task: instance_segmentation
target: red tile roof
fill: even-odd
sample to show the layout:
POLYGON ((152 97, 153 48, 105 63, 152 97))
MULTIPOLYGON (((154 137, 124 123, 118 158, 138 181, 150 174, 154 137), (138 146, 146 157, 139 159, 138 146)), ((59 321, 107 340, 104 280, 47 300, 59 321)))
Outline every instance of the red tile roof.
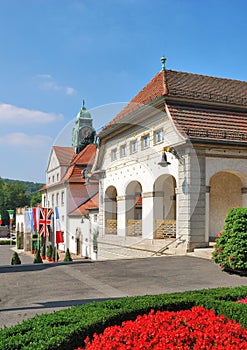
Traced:
POLYGON ((189 106, 173 104, 168 106, 169 111, 176 126, 181 133, 191 138, 203 138, 208 140, 213 139, 219 139, 223 140, 247 142, 247 112, 241 112, 218 109, 189 106))
POLYGON ((91 197, 86 199, 79 207, 70 213, 69 212, 69 216, 76 216, 84 214, 88 214, 90 210, 94 209, 97 210, 99 206, 99 196, 98 192, 96 193, 94 193, 91 197))
MULTIPOLYGON (((68 168, 64 176, 60 181, 50 185, 45 185, 40 189, 41 193, 44 189, 51 188, 64 183, 76 183, 85 184, 86 180, 82 178, 82 170, 88 167, 92 166, 94 161, 97 147, 93 144, 90 144, 86 147, 77 155, 75 153, 71 160, 71 162, 67 164, 68 168)), ((69 149, 73 149, 73 148, 53 146, 53 148, 58 156, 59 155, 61 162, 62 160, 64 165, 69 158, 69 154, 71 154, 69 149), (64 154, 68 156, 67 158, 63 158, 64 154)), ((92 178, 91 183, 95 182, 96 183, 98 182, 92 178)))
POLYGON ((69 165, 75 154, 74 151, 73 147, 68 147, 54 146, 52 147, 54 151, 55 152, 57 157, 60 164, 61 165, 69 165))
POLYGON ((222 139, 235 140, 241 142, 246 140, 247 127, 246 123, 247 117, 247 82, 213 77, 196 74, 166 70, 158 73, 130 102, 106 127, 104 130, 120 121, 124 122, 125 118, 141 107, 159 98, 163 98, 165 103, 169 103, 169 109, 173 120, 179 131, 185 133, 191 138, 199 135, 208 139, 222 139), (180 102, 180 106, 173 104, 175 100, 180 102), (218 110, 211 108, 217 104, 218 110))
POLYGON ((68 170, 64 176, 61 181, 62 183, 67 182, 77 182, 84 183, 87 181, 86 180, 82 178, 82 174, 81 173, 84 168, 90 166, 92 166, 95 158, 96 151, 96 147, 94 144, 90 144, 81 151, 72 161, 68 169, 68 170))

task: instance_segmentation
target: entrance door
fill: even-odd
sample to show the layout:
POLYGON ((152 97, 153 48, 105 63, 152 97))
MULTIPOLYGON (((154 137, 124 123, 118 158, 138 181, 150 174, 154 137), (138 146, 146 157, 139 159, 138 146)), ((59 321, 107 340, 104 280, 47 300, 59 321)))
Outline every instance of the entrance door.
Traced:
POLYGON ((77 238, 76 241, 76 249, 77 255, 81 255, 81 248, 80 239, 77 238))

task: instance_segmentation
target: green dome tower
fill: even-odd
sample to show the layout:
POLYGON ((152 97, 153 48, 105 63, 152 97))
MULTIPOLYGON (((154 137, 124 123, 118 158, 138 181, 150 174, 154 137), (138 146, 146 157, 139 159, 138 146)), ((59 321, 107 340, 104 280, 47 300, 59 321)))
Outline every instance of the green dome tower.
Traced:
POLYGON ((72 146, 74 149, 76 154, 79 154, 87 145, 95 142, 95 135, 96 133, 94 129, 93 130, 91 114, 89 113, 85 107, 85 102, 83 99, 83 104, 81 109, 76 118, 74 127, 72 133, 72 146))

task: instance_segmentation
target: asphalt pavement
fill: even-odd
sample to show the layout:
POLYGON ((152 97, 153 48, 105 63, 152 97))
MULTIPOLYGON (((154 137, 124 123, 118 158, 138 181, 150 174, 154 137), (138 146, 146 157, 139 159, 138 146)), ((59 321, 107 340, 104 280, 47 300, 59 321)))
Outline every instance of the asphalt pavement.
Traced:
POLYGON ((28 259, 32 263, 12 266, 1 263, 5 257, 8 261, 13 252, 10 247, 0 247, 0 327, 15 325, 23 320, 34 316, 38 314, 56 311, 60 309, 95 301, 99 301, 111 298, 151 294, 157 294, 218 287, 247 285, 247 278, 222 272, 220 268, 209 260, 190 256, 167 256, 146 258, 99 261, 93 262, 89 260, 78 261, 69 263, 32 264, 33 257, 21 255, 21 259, 28 259))

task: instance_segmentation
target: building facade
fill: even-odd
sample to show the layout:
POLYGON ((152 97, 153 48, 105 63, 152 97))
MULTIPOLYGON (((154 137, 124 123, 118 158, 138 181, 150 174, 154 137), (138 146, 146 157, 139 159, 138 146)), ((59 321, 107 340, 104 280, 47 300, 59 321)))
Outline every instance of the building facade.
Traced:
POLYGON ((99 225, 102 236, 115 237, 138 237, 142 240, 172 237, 176 239, 177 249, 183 252, 190 251, 197 247, 207 246, 210 239, 215 239, 216 234, 222 230, 228 210, 235 206, 247 206, 247 82, 212 77, 169 70, 165 69, 165 59, 162 58, 162 69, 99 134, 100 140, 99 154, 94 166, 94 172, 100 175, 99 184, 100 197, 99 204, 99 225))
POLYGON ((92 119, 90 114, 86 109, 83 102, 83 106, 76 118, 72 134, 72 147, 53 146, 51 150, 46 172, 46 185, 41 189, 42 195, 42 208, 58 208, 62 233, 63 231, 64 243, 59 243, 59 249, 64 250, 69 248, 72 253, 82 256, 91 257, 93 253, 92 246, 92 240, 93 228, 98 222, 98 214, 96 218, 94 212, 98 205, 97 201, 98 187, 98 181, 93 179, 89 182, 88 177, 94 161, 97 148, 95 144, 95 132, 92 125, 92 119), (84 214, 85 220, 81 219, 84 214))

